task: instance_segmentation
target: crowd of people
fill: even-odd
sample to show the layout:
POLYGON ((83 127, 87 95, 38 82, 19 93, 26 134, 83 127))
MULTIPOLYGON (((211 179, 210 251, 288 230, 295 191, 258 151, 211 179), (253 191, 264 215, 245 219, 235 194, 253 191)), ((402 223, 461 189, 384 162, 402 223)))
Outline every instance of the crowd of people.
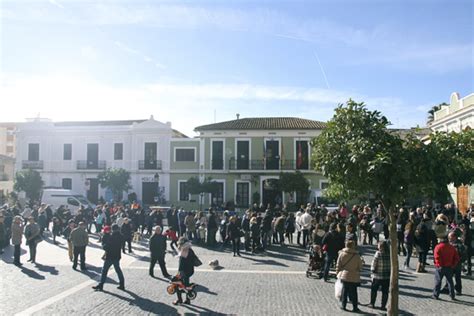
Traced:
MULTIPOLYGON (((328 281, 332 267, 342 285, 340 299, 340 307, 345 310, 349 298, 354 310, 358 310, 357 287, 361 284, 360 272, 364 263, 358 246, 376 244, 376 251, 371 264, 371 277, 372 281, 370 306, 374 308, 378 289, 382 291, 381 310, 386 309, 390 275, 389 229, 387 211, 380 205, 375 207, 354 205, 350 210, 343 203, 337 208, 329 209, 323 205, 319 206, 309 203, 294 211, 288 210, 287 206, 254 205, 241 214, 234 211, 218 212, 212 209, 204 211, 189 211, 174 207, 163 209, 145 208, 136 202, 128 204, 102 204, 93 209, 81 207, 75 211, 62 206, 55 210, 46 204, 22 207, 18 205, 2 207, 0 213, 0 251, 10 243, 14 246, 14 264, 20 266, 21 243, 24 237, 29 248, 29 261, 36 263, 36 246, 43 240, 45 232, 49 230, 55 244, 57 236, 62 236, 68 241, 68 255, 74 269, 87 270, 86 259, 86 249, 93 229, 105 249, 101 280, 93 289, 102 290, 110 267, 114 266, 120 282, 119 289, 125 289, 125 282, 120 263, 121 253, 133 253, 132 240, 136 237, 149 239, 150 259, 149 275, 154 277, 154 266, 158 263, 164 278, 173 278, 166 269, 165 256, 167 249, 167 240, 171 241, 170 246, 180 259, 180 277, 187 286, 194 270, 188 261, 194 261, 195 254, 191 249, 191 243, 221 249, 232 246, 233 256, 241 256, 241 251, 264 254, 271 245, 282 247, 293 244, 296 233, 296 245, 304 249, 317 249, 318 255, 324 261, 318 274, 319 278, 328 281)), ((432 297, 437 299, 442 291, 447 291, 452 299, 462 294, 461 273, 471 275, 472 239, 474 228, 474 205, 463 216, 455 211, 454 204, 434 209, 428 206, 411 209, 401 207, 396 215, 396 224, 398 239, 398 253, 405 256, 404 269, 412 269, 410 259, 416 251, 418 258, 415 272, 424 273, 428 264, 435 264, 435 284, 432 297), (434 261, 429 263, 427 254, 433 252, 434 261), (446 287, 441 288, 442 278, 447 278, 446 287)), ((185 303, 180 292, 176 304, 185 303)))

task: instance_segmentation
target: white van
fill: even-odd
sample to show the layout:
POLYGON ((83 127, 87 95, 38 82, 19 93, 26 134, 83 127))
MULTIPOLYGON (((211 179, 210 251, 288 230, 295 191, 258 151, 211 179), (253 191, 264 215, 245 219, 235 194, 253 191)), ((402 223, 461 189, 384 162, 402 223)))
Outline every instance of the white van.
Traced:
POLYGON ((63 189, 44 189, 42 195, 41 203, 50 204, 53 210, 53 211, 62 205, 68 207, 72 215, 74 215, 82 204, 85 208, 89 207, 94 208, 95 206, 83 196, 75 193, 71 190, 63 189))

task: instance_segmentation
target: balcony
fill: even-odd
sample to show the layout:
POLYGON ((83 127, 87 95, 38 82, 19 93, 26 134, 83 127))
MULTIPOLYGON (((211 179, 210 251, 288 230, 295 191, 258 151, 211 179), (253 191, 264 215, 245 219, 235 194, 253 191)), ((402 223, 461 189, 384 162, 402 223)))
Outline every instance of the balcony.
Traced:
POLYGON ((162 161, 160 160, 139 160, 139 164, 138 169, 141 170, 162 170, 162 161))
POLYGON ((77 163, 77 170, 105 170, 106 168, 106 161, 102 160, 96 161, 90 161, 78 160, 77 163))
POLYGON ((31 169, 42 170, 43 168, 43 161, 41 160, 35 161, 23 160, 22 163, 22 169, 31 169))
POLYGON ((229 159, 229 170, 309 170, 307 163, 300 163, 299 167, 296 160, 284 160, 277 158, 271 159, 245 160, 241 160, 229 159))

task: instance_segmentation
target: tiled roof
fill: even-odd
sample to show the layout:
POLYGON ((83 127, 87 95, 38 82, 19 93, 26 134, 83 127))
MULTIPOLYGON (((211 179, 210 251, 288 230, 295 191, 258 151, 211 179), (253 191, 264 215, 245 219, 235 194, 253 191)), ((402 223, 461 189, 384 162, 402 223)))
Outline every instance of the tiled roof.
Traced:
POLYGON ((195 131, 218 130, 292 130, 315 129, 322 129, 326 127, 326 123, 318 121, 292 117, 262 117, 260 118, 244 118, 228 121, 212 124, 199 126, 195 128, 195 131))

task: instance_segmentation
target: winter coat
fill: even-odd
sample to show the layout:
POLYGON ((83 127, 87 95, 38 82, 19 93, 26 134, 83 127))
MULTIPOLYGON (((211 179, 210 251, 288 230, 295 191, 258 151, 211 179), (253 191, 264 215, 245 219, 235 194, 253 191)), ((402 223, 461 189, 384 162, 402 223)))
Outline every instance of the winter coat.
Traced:
POLYGON ((196 256, 193 250, 191 248, 188 250, 188 254, 186 258, 181 255, 179 257, 179 264, 178 271, 187 277, 191 277, 194 273, 194 264, 196 256))
POLYGON ((120 260, 121 258, 121 253, 123 241, 123 237, 119 231, 114 231, 109 237, 108 235, 105 239, 105 234, 104 236, 102 244, 103 244, 103 249, 105 250, 105 254, 106 260, 120 260))
POLYGON ((226 234, 228 238, 232 240, 235 239, 240 238, 240 230, 237 224, 231 222, 227 224, 227 230, 226 234))
POLYGON ((12 244, 15 245, 21 245, 22 242, 23 228, 20 224, 13 223, 11 227, 12 240, 12 244))
POLYGON ((70 236, 70 240, 74 247, 81 247, 89 245, 88 244, 88 234, 84 229, 80 227, 76 227, 71 233, 70 236))
POLYGON ((157 258, 164 257, 166 250, 167 245, 166 240, 166 236, 165 236, 161 234, 157 235, 158 234, 153 234, 151 238, 150 237, 149 248, 151 253, 151 257, 153 258, 157 258))
POLYGON ((336 270, 337 278, 342 280, 342 281, 354 283, 360 283, 360 272, 362 269, 362 261, 360 256, 356 249, 344 248, 339 253, 336 265, 336 270))
POLYGON ((25 229, 24 233, 27 240, 27 245, 29 244, 30 240, 34 240, 36 237, 40 235, 40 228, 38 224, 36 223, 32 223, 34 224, 28 224, 25 228, 25 229))

